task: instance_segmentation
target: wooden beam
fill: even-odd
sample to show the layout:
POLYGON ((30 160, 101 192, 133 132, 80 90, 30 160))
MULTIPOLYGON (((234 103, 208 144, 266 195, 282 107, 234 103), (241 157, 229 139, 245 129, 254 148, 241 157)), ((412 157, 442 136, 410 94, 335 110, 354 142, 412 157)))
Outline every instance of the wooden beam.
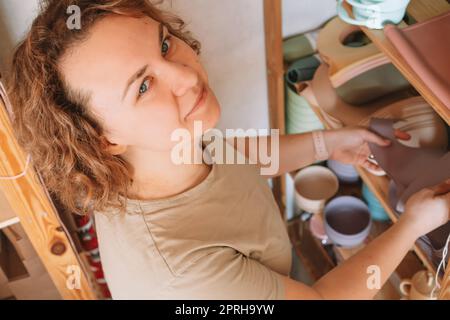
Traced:
MULTIPOLYGON (((87 274, 76 253, 73 248, 73 243, 67 235, 55 209, 34 168, 30 165, 25 176, 15 180, 0 180, 0 187, 3 191, 12 209, 15 213, 48 272, 63 299, 97 299, 87 277, 87 274), (70 289, 70 277, 76 274, 79 270, 79 288, 70 289)), ((8 114, 0 98, 0 175, 5 177, 15 176, 23 172, 26 166, 26 156, 15 139, 8 114)))
MULTIPOLYGON (((282 44, 282 5, 281 0, 264 0, 265 41, 266 49, 267 78, 268 88, 270 126, 273 129, 280 129, 280 135, 285 133, 285 110, 284 106, 285 102, 284 72, 282 44)), ((282 213, 284 216, 285 190, 285 177, 273 179, 273 192, 282 213)))

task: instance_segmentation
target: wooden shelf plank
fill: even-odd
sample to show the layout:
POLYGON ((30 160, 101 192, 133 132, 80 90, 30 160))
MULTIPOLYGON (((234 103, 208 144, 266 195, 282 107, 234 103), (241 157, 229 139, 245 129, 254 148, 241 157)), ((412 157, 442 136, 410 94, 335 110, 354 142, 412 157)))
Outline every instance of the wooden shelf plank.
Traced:
POLYGON ((0 230, 11 226, 16 224, 20 223, 20 219, 18 217, 14 217, 9 219, 0 221, 0 230))
MULTIPOLYGON (((424 81, 419 77, 413 69, 403 58, 385 36, 383 30, 373 30, 362 26, 363 31, 371 40, 392 62, 411 84, 448 124, 450 124, 450 111, 436 96, 428 87, 424 81)), ((410 5, 408 8, 408 13, 419 22, 424 21, 438 15, 446 12, 450 10, 450 6, 446 1, 412 0, 410 5)), ((346 6, 347 11, 351 14, 350 6, 346 6)), ((404 27, 407 25, 403 23, 399 27, 404 27)))
MULTIPOLYGON (((386 177, 377 177, 369 173, 363 168, 358 168, 359 173, 364 182, 368 185, 369 189, 373 192, 384 208, 388 214, 392 222, 397 222, 398 218, 394 211, 390 206, 388 190, 389 190, 389 179, 386 177)), ((415 244, 413 249, 417 255, 421 260, 424 264, 427 269, 435 274, 436 270, 432 262, 428 258, 421 248, 416 244, 415 244)))
MULTIPOLYGON (((81 264, 71 239, 66 233, 54 206, 32 165, 25 176, 15 180, 0 180, 0 189, 4 192, 9 204, 19 219, 22 226, 59 292, 64 299, 76 300, 81 299, 92 300, 97 299, 88 281, 85 268, 81 264), (74 278, 78 278, 80 287, 71 289, 67 284, 74 278)), ((0 101, 0 135, 5 138, 0 140, 0 176, 13 176, 24 171, 26 162, 25 154, 15 138, 8 114, 4 105, 0 101)))
POLYGON ((2 229, 11 225, 19 222, 19 219, 14 212, 10 206, 3 192, 0 189, 0 229, 2 229))
POLYGON ((432 0, 434 1, 426 0, 412 0, 408 8, 408 14, 418 22, 422 22, 444 13, 450 10, 450 5, 449 1, 445 0, 432 0))

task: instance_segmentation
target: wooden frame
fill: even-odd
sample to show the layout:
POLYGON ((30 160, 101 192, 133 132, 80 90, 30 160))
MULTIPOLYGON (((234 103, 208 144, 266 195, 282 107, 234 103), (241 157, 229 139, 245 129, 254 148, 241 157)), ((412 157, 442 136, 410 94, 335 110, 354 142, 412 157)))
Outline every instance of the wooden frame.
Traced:
MULTIPOLYGON (((285 133, 285 122, 284 103, 285 99, 284 76, 284 71, 282 47, 282 21, 281 0, 264 0, 264 15, 267 73, 268 89, 269 107, 270 125, 271 129, 280 129, 280 135, 285 133)), ((285 183, 286 177, 273 178, 273 192, 283 217, 284 216, 285 206, 285 201, 284 197, 286 188, 285 183)))
MULTIPOLYGON (((43 186, 34 168, 30 165, 24 176, 15 180, 0 180, 0 186, 5 196, 20 222, 42 262, 63 299, 86 299, 90 300, 97 299, 92 283, 84 266, 75 250, 72 242, 59 218, 58 214, 46 190, 43 186)), ((16 176, 25 170, 27 158, 18 144, 13 132, 8 113, 0 99, 0 175, 4 177, 16 176)))

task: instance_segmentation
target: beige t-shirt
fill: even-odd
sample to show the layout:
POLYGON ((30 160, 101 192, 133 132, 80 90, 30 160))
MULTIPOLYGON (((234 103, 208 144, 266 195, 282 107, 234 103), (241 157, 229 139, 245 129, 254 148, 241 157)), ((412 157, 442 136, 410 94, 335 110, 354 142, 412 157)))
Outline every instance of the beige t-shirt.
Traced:
POLYGON ((106 280, 114 299, 284 299, 284 287, 281 275, 288 275, 291 267, 291 246, 285 225, 266 179, 259 174, 259 168, 254 165, 236 165, 214 164, 207 178, 198 185, 184 193, 164 200, 150 201, 128 200, 126 215, 112 210, 104 213, 95 212, 95 221, 99 242, 99 249, 106 280))

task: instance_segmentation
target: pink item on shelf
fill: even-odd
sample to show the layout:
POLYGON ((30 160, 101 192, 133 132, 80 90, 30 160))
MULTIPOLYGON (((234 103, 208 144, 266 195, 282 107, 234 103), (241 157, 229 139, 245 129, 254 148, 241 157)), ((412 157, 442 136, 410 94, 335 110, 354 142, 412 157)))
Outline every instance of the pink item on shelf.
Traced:
POLYGON ((309 225, 311 233, 318 239, 322 241, 327 241, 328 237, 325 231, 323 220, 320 214, 315 214, 310 220, 310 225, 309 225))
POLYGON ((446 107, 450 109, 450 11, 430 20, 404 28, 400 28, 394 25, 387 25, 384 30, 386 36, 401 55, 423 81, 424 83, 446 107))

